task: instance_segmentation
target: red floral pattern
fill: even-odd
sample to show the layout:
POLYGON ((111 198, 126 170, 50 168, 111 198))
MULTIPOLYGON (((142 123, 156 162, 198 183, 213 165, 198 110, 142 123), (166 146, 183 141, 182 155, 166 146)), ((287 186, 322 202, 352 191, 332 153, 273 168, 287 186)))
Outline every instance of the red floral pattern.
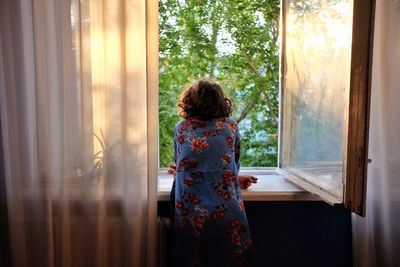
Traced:
POLYGON ((229 154, 227 153, 223 156, 222 160, 224 164, 228 164, 231 163, 231 158, 229 154))
POLYGON ((201 138, 198 138, 194 139, 191 143, 191 147, 192 151, 200 151, 204 149, 208 148, 208 144, 206 140, 201 138))
POLYGON ((233 147, 233 137, 232 136, 228 136, 226 137, 227 145, 231 150, 233 147))
POLYGON ((189 187, 192 186, 193 182, 193 179, 189 177, 187 177, 188 178, 185 178, 183 183, 185 183, 183 184, 189 187))
POLYGON ((179 135, 177 139, 180 144, 183 144, 185 142, 185 138, 184 135, 179 135))
POLYGON ((205 137, 216 136, 220 134, 220 131, 219 130, 211 129, 207 131, 202 132, 204 133, 203 134, 205 137))
POLYGON ((177 170, 179 172, 196 168, 198 163, 197 164, 197 160, 190 160, 188 159, 190 158, 186 157, 179 162, 177 170))
POLYGON ((236 132, 237 130, 237 124, 235 122, 231 122, 230 121, 229 126, 232 131, 232 132, 236 132))

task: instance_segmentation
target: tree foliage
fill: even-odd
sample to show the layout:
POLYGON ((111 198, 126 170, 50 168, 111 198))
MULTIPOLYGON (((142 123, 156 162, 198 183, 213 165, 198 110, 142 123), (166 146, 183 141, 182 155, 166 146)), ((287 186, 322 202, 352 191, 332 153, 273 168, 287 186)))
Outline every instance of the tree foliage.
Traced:
POLYGON ((280 0, 160 0, 159 19, 160 30, 159 57, 160 61, 159 82, 160 166, 166 166, 173 163, 173 128, 179 119, 177 115, 176 106, 177 97, 186 86, 196 79, 203 77, 210 77, 218 81, 233 101, 235 106, 233 117, 239 122, 242 143, 241 166, 276 166, 277 160, 279 69, 278 40, 280 0))

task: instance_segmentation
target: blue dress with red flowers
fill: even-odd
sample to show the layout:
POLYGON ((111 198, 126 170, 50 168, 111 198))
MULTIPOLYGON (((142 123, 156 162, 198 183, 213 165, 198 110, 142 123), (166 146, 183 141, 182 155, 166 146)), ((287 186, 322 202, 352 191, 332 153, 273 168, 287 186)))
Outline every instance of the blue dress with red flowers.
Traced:
POLYGON ((194 118, 190 118, 181 121, 176 126, 174 132, 175 154, 176 168, 175 197, 174 266, 205 266, 209 267, 216 266, 220 267, 229 266, 251 266, 251 242, 247 219, 244 209, 238 178, 240 150, 240 141, 237 123, 229 118, 219 118, 208 121, 204 121, 194 118))

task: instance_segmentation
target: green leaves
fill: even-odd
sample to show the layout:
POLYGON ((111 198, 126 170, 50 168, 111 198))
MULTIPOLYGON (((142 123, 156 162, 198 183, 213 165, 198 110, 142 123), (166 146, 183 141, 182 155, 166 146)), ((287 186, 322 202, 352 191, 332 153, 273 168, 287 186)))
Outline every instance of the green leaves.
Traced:
POLYGON ((176 110, 176 100, 182 89, 194 80, 206 76, 214 78, 225 90, 234 102, 235 110, 233 117, 240 120, 239 125, 241 129, 242 141, 242 150, 241 162, 242 166, 276 166, 277 156, 277 130, 279 72, 278 39, 279 17, 279 0, 213 0, 160 0, 160 11, 159 15, 160 31, 160 92, 159 96, 160 126, 160 165, 164 166, 173 163, 173 128, 179 119, 176 110))

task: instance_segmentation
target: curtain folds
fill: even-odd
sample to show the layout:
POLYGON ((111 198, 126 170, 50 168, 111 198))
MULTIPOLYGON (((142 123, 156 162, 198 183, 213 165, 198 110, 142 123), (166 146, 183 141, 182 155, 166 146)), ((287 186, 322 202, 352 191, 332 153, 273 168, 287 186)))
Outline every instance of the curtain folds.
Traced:
POLYGON ((353 230, 354 266, 367 267, 383 266, 388 267, 400 266, 400 227, 400 216, 399 212, 400 206, 400 122, 398 118, 400 111, 400 27, 400 1, 394 0, 377 0, 376 7, 372 86, 371 110, 369 144, 369 156, 372 160, 368 170, 367 201, 366 218, 353 215, 353 230))
POLYGON ((6 0, 0 2, 0 97, 1 117, 12 257, 15 266, 153 266, 155 257, 156 201, 156 183, 157 147, 154 141, 157 136, 157 125, 154 87, 157 68, 151 68, 148 62, 156 63, 149 54, 157 52, 157 48, 148 44, 148 37, 154 37, 154 25, 149 22, 149 3, 141 0, 39 0, 6 0))

